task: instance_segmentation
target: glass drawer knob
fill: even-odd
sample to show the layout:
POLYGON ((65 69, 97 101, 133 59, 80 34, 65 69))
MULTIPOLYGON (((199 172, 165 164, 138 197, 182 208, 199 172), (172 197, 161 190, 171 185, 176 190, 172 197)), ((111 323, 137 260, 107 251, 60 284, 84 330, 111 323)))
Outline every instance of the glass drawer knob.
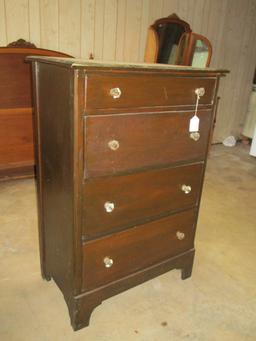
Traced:
POLYGON ((119 142, 116 140, 112 140, 108 142, 108 146, 111 150, 116 151, 119 147, 119 142))
POLYGON ((122 93, 120 89, 120 88, 117 87, 115 88, 110 89, 110 93, 109 91, 111 97, 114 99, 116 99, 120 98, 120 97, 122 93))
POLYGON ((103 261, 105 265, 106 269, 107 268, 113 267, 112 266, 114 262, 112 261, 114 260, 109 257, 105 257, 103 261))
POLYGON ((204 96, 205 92, 205 88, 202 87, 200 88, 195 89, 195 94, 200 97, 204 96))
POLYGON ((179 240, 183 240, 185 237, 185 233, 178 231, 177 230, 176 235, 177 239, 179 240))
POLYGON ((200 133, 198 132, 191 132, 190 134, 190 138, 194 140, 194 141, 198 141, 200 138, 200 133))
POLYGON ((181 188, 182 190, 185 194, 189 194, 190 193, 192 189, 191 186, 183 184, 181 188))
POLYGON ((110 213, 114 210, 115 206, 113 202, 105 202, 104 207, 106 212, 109 213, 110 213))

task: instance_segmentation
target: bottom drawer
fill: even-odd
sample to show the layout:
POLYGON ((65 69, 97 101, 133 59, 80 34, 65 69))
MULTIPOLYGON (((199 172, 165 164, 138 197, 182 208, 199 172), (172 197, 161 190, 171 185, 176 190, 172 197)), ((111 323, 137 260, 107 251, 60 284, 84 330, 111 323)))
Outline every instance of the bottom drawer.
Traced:
POLYGON ((190 210, 179 213, 145 224, 99 239, 87 242, 83 246, 83 290, 90 290, 121 278, 141 269, 150 266, 170 257, 174 256, 193 247, 193 243, 195 226, 195 218, 196 210, 190 210))

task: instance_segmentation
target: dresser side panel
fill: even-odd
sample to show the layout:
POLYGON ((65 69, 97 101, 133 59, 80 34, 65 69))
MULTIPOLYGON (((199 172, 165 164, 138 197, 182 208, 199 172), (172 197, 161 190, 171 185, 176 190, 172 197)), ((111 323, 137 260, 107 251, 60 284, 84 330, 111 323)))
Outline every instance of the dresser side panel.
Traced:
POLYGON ((38 137, 39 158, 38 162, 40 187, 39 198, 41 202, 40 208, 42 235, 44 246, 44 257, 46 275, 53 278, 62 291, 66 299, 72 296, 73 286, 73 267, 74 263, 73 254, 74 206, 74 191, 73 176, 74 172, 73 159, 73 71, 69 69, 39 62, 37 78, 37 113, 38 129, 37 133, 38 137))

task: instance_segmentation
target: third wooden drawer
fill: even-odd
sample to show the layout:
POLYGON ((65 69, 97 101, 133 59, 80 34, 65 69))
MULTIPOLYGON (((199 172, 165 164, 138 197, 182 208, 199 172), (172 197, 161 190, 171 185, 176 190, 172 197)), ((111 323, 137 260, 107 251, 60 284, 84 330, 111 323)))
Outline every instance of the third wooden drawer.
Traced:
POLYGON ((133 174, 100 178, 93 178, 86 180, 83 189, 83 234, 85 239, 92 238, 119 230, 150 219, 157 216, 168 213, 170 211, 185 209, 196 205, 199 198, 201 187, 203 171, 203 163, 197 163, 197 164, 140 172, 133 174))

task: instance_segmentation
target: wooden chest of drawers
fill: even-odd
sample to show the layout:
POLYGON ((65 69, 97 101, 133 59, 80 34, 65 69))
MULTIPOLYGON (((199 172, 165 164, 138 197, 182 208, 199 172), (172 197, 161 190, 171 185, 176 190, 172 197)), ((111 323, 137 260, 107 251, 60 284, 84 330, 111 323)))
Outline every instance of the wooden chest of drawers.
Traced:
POLYGON ((163 65, 130 65, 92 63, 66 59, 29 57, 33 64, 37 135, 37 159, 40 247, 42 276, 49 281, 52 277, 63 293, 68 306, 72 325, 75 330, 88 325, 91 311, 107 298, 174 268, 181 270, 183 280, 191 275, 194 255, 194 239, 207 152, 213 121, 213 112, 219 79, 225 72, 220 70, 203 70, 163 65), (199 131, 195 134, 189 131, 189 123, 195 112, 196 94, 197 88, 204 88, 205 94, 200 98, 197 115, 200 120, 199 131))

